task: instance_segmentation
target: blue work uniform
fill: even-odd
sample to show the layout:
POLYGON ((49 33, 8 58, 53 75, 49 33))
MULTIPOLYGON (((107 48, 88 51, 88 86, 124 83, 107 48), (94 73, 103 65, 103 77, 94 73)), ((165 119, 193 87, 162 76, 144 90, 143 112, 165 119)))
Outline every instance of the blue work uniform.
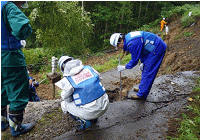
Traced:
POLYGON ((29 21, 28 19, 20 9, 12 2, 1 1, 1 106, 7 106, 9 103, 10 111, 14 111, 23 110, 26 106, 29 100, 29 77, 27 71, 25 60, 25 57, 21 49, 20 39, 21 40, 27 39, 31 34, 32 30, 32 29, 30 25, 29 26, 29 21))
MULTIPOLYGON (((41 101, 39 97, 36 92, 36 88, 37 86, 38 88, 39 84, 37 81, 34 85, 33 81, 29 86, 29 101, 31 101, 36 102, 41 101)), ((35 80, 30 76, 29 76, 29 80, 35 80)))
POLYGON ((139 31, 134 31, 136 32, 131 32, 126 35, 125 34, 124 45, 124 51, 129 51, 131 55, 131 60, 126 64, 126 68, 129 69, 133 68, 138 62, 140 58, 141 61, 144 65, 142 73, 141 81, 139 86, 139 90, 137 94, 138 97, 145 98, 147 97, 149 93, 153 83, 158 71, 164 57, 167 46, 165 42, 158 36, 154 34, 149 32, 139 31))

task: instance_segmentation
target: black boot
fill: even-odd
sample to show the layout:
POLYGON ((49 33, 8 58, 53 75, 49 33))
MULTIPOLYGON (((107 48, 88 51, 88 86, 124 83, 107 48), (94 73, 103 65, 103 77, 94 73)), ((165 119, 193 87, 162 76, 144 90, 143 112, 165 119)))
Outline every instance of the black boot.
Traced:
POLYGON ((1 131, 5 131, 8 127, 9 125, 7 117, 7 106, 1 106, 1 131))
POLYGON ((22 124, 23 118, 23 110, 18 110, 20 111, 9 111, 9 123, 11 131, 11 135, 16 137, 17 136, 21 135, 22 133, 26 133, 32 129, 33 129, 33 128, 35 125, 35 123, 32 123, 22 124))

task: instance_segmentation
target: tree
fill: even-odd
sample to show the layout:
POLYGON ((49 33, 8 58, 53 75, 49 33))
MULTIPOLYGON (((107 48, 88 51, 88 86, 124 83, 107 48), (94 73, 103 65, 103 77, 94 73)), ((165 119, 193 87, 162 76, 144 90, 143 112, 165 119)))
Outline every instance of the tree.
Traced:
POLYGON ((90 36, 92 32, 92 26, 90 18, 87 12, 84 12, 82 17, 82 11, 81 7, 77 6, 78 2, 72 1, 73 2, 59 1, 36 1, 32 2, 36 7, 37 8, 33 9, 29 17, 34 30, 35 30, 36 38, 36 42, 38 42, 38 44, 41 44, 43 48, 47 48, 50 50, 54 51, 56 53, 61 53, 65 52, 68 55, 79 55, 84 53, 89 50, 88 49, 90 36), (84 32, 84 36, 82 36, 82 32, 84 32))

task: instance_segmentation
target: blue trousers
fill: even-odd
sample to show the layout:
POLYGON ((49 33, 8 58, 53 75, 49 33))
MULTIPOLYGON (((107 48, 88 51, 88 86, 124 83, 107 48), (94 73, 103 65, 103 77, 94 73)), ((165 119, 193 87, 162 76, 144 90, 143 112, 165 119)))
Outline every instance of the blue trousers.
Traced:
POLYGON ((155 51, 152 52, 144 56, 144 58, 142 58, 144 66, 142 74, 141 81, 139 86, 139 90, 137 94, 137 96, 142 97, 140 98, 145 98, 147 97, 149 93, 155 78, 162 62, 163 58, 165 54, 165 49, 166 51, 167 45, 160 39, 162 38, 157 38, 157 41, 155 41, 155 45, 156 47, 155 51))

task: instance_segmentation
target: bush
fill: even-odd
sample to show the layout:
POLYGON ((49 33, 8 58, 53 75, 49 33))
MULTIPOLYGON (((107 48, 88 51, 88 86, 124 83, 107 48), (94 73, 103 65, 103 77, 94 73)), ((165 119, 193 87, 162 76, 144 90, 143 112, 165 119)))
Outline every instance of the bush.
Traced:
POLYGON ((23 48, 25 49, 22 50, 25 56, 25 59, 28 69, 33 69, 34 71, 38 71, 43 67, 45 66, 43 65, 47 65, 51 62, 48 62, 49 58, 51 60, 52 55, 51 54, 46 48, 46 50, 42 48, 30 49, 23 48))
POLYGON ((163 17, 167 18, 168 23, 169 22, 173 22, 172 21, 177 19, 178 17, 182 17, 182 23, 183 27, 186 27, 190 25, 194 22, 195 22, 195 19, 200 16, 200 9, 199 5, 186 4, 182 6, 173 7, 173 6, 169 9, 168 9, 167 13, 164 9, 161 13, 162 16, 163 14, 163 17), (188 16, 189 12, 192 12, 192 16, 190 17, 188 16))
POLYGON ((187 11, 186 13, 185 11, 183 18, 182 16, 182 21, 181 21, 183 28, 189 27, 190 26, 195 22, 198 20, 199 20, 200 14, 200 6, 198 5, 193 6, 195 5, 191 5, 187 11), (191 16, 189 16, 189 12, 192 12, 191 16))

